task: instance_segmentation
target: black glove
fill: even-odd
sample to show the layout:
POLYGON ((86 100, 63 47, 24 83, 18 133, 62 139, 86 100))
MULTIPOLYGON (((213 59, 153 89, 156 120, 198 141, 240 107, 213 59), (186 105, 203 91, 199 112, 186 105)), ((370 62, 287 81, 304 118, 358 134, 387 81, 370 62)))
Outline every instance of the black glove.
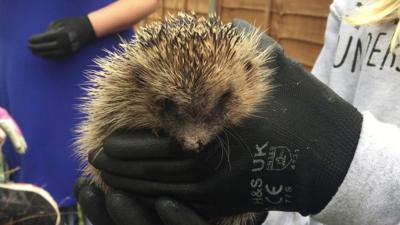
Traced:
MULTIPOLYGON (((265 105, 258 114, 237 127, 220 136, 224 148, 217 143, 210 144, 204 151, 205 157, 191 157, 183 160, 172 139, 165 137, 153 137, 150 133, 115 133, 106 140, 103 151, 95 157, 91 155, 89 160, 91 164, 102 171, 102 177, 108 185, 140 195, 157 196, 168 196, 181 200, 195 208, 198 212, 211 218, 236 214, 244 212, 267 210, 296 211, 304 215, 316 214, 324 208, 338 190, 350 166, 358 143, 362 122, 362 116, 356 109, 303 69, 303 67, 285 56, 279 46, 268 36, 264 35, 259 48, 263 49, 274 44, 274 61, 265 67, 278 66, 278 71, 272 75, 273 83, 275 87, 265 105), (229 156, 220 161, 224 151, 229 152, 229 156)), ((236 19, 233 24, 239 29, 246 31, 254 29, 251 25, 236 19)))
MULTIPOLYGON (((209 222, 194 211, 190 208, 175 200, 168 198, 159 198, 155 203, 155 208, 159 216, 165 225, 210 225, 210 222, 209 222)), ((266 214, 258 214, 254 217, 252 222, 245 224, 241 225, 253 225, 262 224, 266 218, 266 214)))
POLYGON ((87 16, 82 16, 80 17, 69 17, 60 19, 51 23, 48 27, 47 31, 39 34, 34 35, 29 38, 29 43, 28 45, 31 50, 33 54, 46 58, 53 59, 61 59, 66 57, 77 51, 88 42, 96 38, 95 33, 93 28, 87 16))
MULTIPOLYGON (((84 213, 92 223, 94 225, 169 225, 209 225, 211 224, 188 207, 172 199, 166 198, 161 198, 151 202, 151 206, 148 200, 144 203, 128 194, 120 191, 112 191, 106 195, 101 191, 91 184, 84 178, 79 178, 76 183, 74 189, 77 198, 84 213)), ((255 219, 254 224, 260 224, 266 219, 259 214, 255 219)))
POLYGON ((162 223, 154 209, 153 204, 148 206, 128 194, 118 191, 110 191, 109 193, 105 194, 100 190, 83 178, 79 178, 75 184, 74 191, 77 199, 85 216, 87 216, 93 225, 161 225, 162 223))

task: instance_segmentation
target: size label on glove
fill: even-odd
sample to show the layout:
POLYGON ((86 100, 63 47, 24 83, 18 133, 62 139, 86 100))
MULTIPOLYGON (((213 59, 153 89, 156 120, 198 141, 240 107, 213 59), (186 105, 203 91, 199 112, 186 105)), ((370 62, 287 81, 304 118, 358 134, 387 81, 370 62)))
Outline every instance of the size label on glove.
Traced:
POLYGON ((256 145, 255 147, 257 151, 253 159, 253 165, 252 172, 259 172, 263 170, 272 171, 281 171, 289 168, 293 170, 296 168, 296 164, 298 156, 299 151, 301 150, 297 149, 292 150, 285 146, 269 146, 269 142, 266 142, 263 146, 256 145))
POLYGON ((289 186, 279 185, 273 185, 266 183, 260 178, 256 178, 251 180, 251 196, 252 200, 255 205, 264 205, 268 204, 277 205, 288 204, 292 203, 292 199, 293 187, 289 186))
POLYGON ((292 203, 294 187, 282 184, 273 184, 269 183, 259 176, 261 171, 273 171, 296 170, 296 164, 300 150, 296 149, 292 150, 286 146, 273 146, 268 142, 261 146, 255 145, 256 151, 253 158, 252 173, 254 175, 250 182, 250 189, 251 187, 250 195, 254 204, 259 205, 279 205, 292 203))

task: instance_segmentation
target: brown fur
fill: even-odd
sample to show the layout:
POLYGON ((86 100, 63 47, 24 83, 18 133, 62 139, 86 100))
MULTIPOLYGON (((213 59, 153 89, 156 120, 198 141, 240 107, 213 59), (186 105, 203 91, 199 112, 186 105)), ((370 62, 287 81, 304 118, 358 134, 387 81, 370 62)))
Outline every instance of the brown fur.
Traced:
MULTIPOLYGON (((256 50, 261 32, 257 31, 247 34, 239 31, 230 24, 223 24, 215 15, 211 15, 208 19, 182 13, 178 13, 162 22, 157 22, 143 28, 131 42, 122 42, 119 49, 109 53, 108 57, 95 59, 100 70, 88 73, 90 82, 87 88, 87 97, 81 108, 86 115, 86 120, 78 126, 77 153, 85 164, 84 172, 99 186, 106 189, 96 169, 86 163, 89 152, 100 151, 104 139, 118 128, 150 128, 156 131, 162 129, 178 140, 184 149, 198 151, 213 139, 225 127, 236 125, 256 112, 258 107, 265 99, 270 88, 268 78, 272 70, 266 70, 261 68, 269 56, 269 51, 260 52, 256 50)), ((240 225, 251 218, 248 213, 243 215, 224 219, 222 224, 231 225, 240 225)))

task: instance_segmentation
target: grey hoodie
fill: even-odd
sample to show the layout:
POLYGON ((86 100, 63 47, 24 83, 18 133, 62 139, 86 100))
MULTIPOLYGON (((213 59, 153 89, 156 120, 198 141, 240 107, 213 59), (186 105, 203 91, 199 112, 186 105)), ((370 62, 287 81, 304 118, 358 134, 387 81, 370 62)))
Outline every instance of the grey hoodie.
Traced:
POLYGON ((316 225, 320 222, 329 225, 395 225, 400 224, 400 54, 397 56, 390 53, 389 48, 392 37, 396 27, 397 20, 380 25, 357 27, 348 24, 342 19, 356 8, 366 4, 364 0, 335 0, 331 6, 325 36, 325 43, 314 67, 312 73, 342 97, 363 112, 364 120, 360 140, 350 169, 338 191, 331 201, 319 214, 308 217, 303 217, 296 213, 271 212, 264 224, 273 225, 316 225))

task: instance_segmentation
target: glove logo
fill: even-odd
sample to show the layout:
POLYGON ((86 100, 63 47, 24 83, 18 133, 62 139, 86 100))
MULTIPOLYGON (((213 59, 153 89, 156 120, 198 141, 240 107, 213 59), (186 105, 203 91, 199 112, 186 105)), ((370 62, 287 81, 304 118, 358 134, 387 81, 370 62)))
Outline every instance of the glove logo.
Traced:
POLYGON ((273 205, 288 204, 292 203, 292 194, 293 188, 290 186, 279 185, 279 188, 275 187, 277 186, 272 186, 272 189, 267 183, 265 187, 265 188, 267 192, 265 199, 267 202, 273 205))
POLYGON ((289 148, 285 146, 271 146, 269 150, 267 165, 266 170, 276 171, 280 171, 286 169, 292 161, 292 157, 291 152, 289 148))
POLYGON ((256 149, 257 151, 253 159, 253 165, 252 172, 259 172, 263 170, 272 171, 282 171, 289 167, 294 170, 295 166, 296 160, 298 156, 297 153, 301 150, 295 149, 293 153, 287 146, 270 146, 269 142, 266 142, 263 146, 256 145, 256 149))
POLYGON ((282 192, 283 188, 283 185, 280 185, 278 189, 279 190, 275 190, 277 189, 274 185, 271 190, 271 188, 270 188, 268 184, 267 183, 266 187, 265 187, 268 193, 268 194, 273 195, 278 195, 282 192))
POLYGON ((272 185, 264 182, 262 178, 256 178, 251 180, 250 187, 251 185, 251 189, 250 196, 251 194, 251 199, 255 205, 265 205, 266 202, 272 205, 281 205, 285 204, 287 205, 292 203, 293 193, 294 190, 292 186, 286 186, 282 184, 280 185, 272 185))

